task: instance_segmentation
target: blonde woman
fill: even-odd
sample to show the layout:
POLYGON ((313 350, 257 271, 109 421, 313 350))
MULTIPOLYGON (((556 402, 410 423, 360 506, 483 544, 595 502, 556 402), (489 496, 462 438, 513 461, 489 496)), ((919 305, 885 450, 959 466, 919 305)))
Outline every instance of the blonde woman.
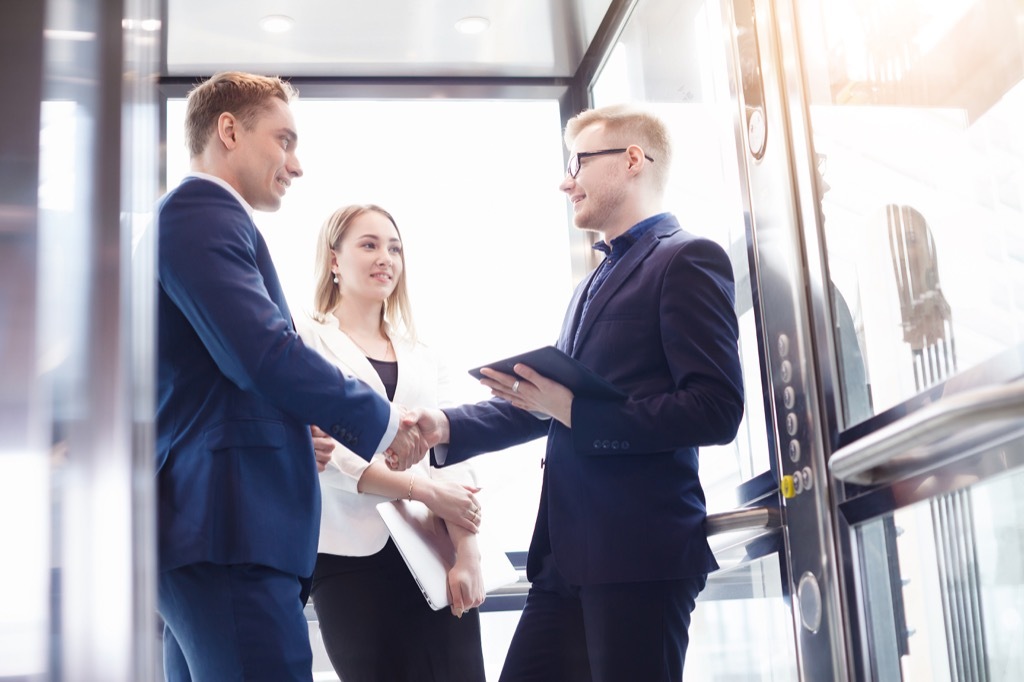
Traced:
MULTIPOLYGON (((320 480, 323 499, 319 548, 311 595, 328 655, 338 675, 347 682, 421 680, 481 682, 484 678, 478 610, 485 596, 475 535, 481 518, 472 471, 461 465, 442 470, 430 468, 428 457, 406 472, 391 471, 380 454, 368 463, 345 448, 343 436, 320 480), (445 521, 456 548, 456 561, 449 573, 450 610, 433 611, 426 602, 377 513, 376 505, 386 499, 418 499, 445 521)), ((403 245, 396 223, 389 213, 376 205, 359 205, 339 208, 322 226, 317 244, 315 311, 296 322, 302 340, 348 374, 360 378, 392 401, 403 405, 436 407, 445 401, 446 378, 434 355, 415 339, 406 285, 403 245)))

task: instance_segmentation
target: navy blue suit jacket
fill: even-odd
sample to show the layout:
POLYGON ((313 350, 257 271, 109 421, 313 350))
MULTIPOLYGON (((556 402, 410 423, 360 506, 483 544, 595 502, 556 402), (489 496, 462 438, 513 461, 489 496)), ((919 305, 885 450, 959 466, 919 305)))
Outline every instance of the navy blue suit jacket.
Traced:
POLYGON ((500 399, 444 411, 450 419, 450 442, 446 464, 546 435, 548 439, 540 505, 527 567, 530 578, 537 573, 539 559, 549 546, 560 572, 570 583, 579 585, 671 579, 704 574, 718 567, 704 533, 705 499, 698 477, 698 446, 729 443, 736 435, 744 407, 732 268, 724 250, 714 242, 685 233, 672 215, 666 215, 627 251, 595 294, 584 320, 579 317, 592 274, 579 285, 567 312, 557 346, 624 390, 630 397, 624 402, 574 398, 571 430, 554 420, 542 421, 500 399))
POLYGON ((205 179, 191 177, 162 199, 158 210, 159 232, 157 465, 160 569, 165 570, 197 562, 261 564, 300 576, 313 574, 320 520, 320 493, 308 424, 316 424, 361 456, 371 458, 388 427, 390 404, 362 382, 350 379, 299 340, 266 244, 242 205, 225 189, 205 179))

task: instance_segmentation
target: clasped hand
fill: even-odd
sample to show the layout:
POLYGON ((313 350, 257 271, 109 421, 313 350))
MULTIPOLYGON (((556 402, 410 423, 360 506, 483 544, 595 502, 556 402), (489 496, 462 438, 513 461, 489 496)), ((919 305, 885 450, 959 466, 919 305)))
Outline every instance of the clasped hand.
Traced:
POLYGON ((310 429, 314 448, 314 452, 317 469, 319 473, 324 472, 328 463, 330 462, 335 445, 335 441, 325 432, 315 425, 311 425, 310 429))
POLYGON ((386 465, 393 471, 405 471, 422 459, 431 446, 421 433, 415 419, 408 419, 409 411, 401 407, 402 415, 398 432, 392 442, 384 452, 386 465))
POLYGON ((457 525, 471 533, 477 533, 482 519, 482 513, 480 505, 475 495, 480 489, 474 486, 467 485, 453 481, 439 480, 433 480, 427 494, 427 498, 422 500, 432 512, 450 525, 457 525))

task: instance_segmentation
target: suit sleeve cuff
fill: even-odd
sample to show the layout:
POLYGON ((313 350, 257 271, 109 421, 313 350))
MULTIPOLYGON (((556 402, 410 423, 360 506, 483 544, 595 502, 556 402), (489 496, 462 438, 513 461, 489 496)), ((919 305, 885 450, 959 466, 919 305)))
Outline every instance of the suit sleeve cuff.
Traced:
POLYGON ((393 441, 398 432, 401 417, 398 409, 393 405, 391 405, 391 411, 387 428, 384 433, 382 438, 375 451, 377 453, 383 452, 393 441))
POLYGON ((430 452, 431 456, 431 465, 438 467, 444 466, 448 452, 448 444, 438 444, 433 447, 430 452))

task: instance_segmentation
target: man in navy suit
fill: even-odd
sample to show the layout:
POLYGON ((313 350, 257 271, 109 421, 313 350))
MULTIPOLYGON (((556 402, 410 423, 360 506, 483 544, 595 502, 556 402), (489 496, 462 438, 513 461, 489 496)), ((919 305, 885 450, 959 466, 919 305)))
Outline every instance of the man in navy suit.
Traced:
POLYGON ((568 389, 518 364, 515 377, 486 369, 484 382, 497 398, 480 404, 416 413, 423 434, 431 444, 449 443, 446 455, 439 447, 434 457, 448 463, 548 435, 540 508, 526 566, 532 586, 501 675, 502 681, 678 682, 682 677, 691 611, 708 573, 718 567, 706 540, 704 495, 698 477, 698 446, 731 442, 739 426, 744 405, 731 263, 722 247, 682 230, 676 218, 660 209, 671 158, 669 137, 663 121, 641 110, 620 106, 585 111, 569 122, 564 138, 572 156, 561 188, 572 203, 576 227, 597 232, 604 261, 576 288, 556 346, 624 390, 629 398, 621 401, 574 396, 568 389))
POLYGON ((364 383, 350 379, 299 340, 266 244, 253 222, 253 210, 276 211, 291 182, 303 174, 296 154, 297 134, 289 103, 295 91, 282 80, 229 71, 213 77, 189 92, 185 133, 191 157, 191 174, 159 204, 157 476, 159 503, 159 611, 164 620, 164 674, 169 681, 312 680, 312 657, 303 607, 316 556, 320 515, 318 469, 331 448, 326 434, 316 431, 322 452, 315 455, 310 424, 316 425, 365 459, 386 450, 391 468, 404 469, 422 457, 426 448, 414 428, 402 427, 399 412, 364 383))

